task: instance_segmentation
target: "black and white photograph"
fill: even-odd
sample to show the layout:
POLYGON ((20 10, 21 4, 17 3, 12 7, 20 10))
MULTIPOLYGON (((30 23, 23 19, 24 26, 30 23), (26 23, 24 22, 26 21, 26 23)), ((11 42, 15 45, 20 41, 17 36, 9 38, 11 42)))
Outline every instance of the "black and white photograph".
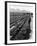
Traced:
POLYGON ((7 18, 7 30, 6 35, 8 35, 4 37, 7 37, 7 43, 9 44, 13 44, 11 43, 15 44, 18 43, 16 44, 21 43, 35 43, 35 39, 36 41, 35 37, 36 33, 35 26, 36 28, 35 23, 35 18, 36 20, 35 16, 36 18, 35 11, 35 3, 31 3, 23 2, 25 3, 21 2, 6 2, 7 6, 6 4, 7 10, 6 9, 7 15, 6 13, 7 17, 6 20, 7 18))

